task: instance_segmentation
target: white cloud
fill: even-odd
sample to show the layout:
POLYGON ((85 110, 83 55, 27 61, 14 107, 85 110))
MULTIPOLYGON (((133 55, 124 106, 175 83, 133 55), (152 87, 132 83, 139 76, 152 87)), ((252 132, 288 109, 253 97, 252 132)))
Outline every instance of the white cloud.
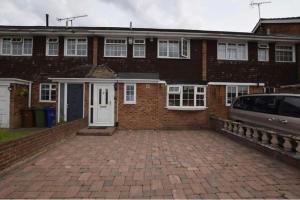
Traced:
MULTIPOLYGON (((50 25, 64 25, 56 21, 56 17, 64 17, 77 15, 88 14, 87 18, 77 19, 73 25, 90 26, 129 26, 129 22, 132 21, 135 27, 177 28, 236 31, 250 31, 257 22, 257 9, 249 6, 250 0, 83 0, 13 0, 1 0, 0 25, 45 25, 45 13, 50 13, 50 25)), ((300 4, 300 0, 273 0, 272 4, 262 6, 262 17, 283 17, 296 16, 300 14, 298 10, 300 4)))

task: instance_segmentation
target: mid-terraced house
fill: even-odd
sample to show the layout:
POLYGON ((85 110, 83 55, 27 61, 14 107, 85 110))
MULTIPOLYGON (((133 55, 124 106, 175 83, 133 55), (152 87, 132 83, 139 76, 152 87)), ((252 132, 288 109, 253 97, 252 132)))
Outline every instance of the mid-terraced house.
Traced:
POLYGON ((86 27, 28 26, 0 26, 0 126, 14 128, 21 126, 20 110, 32 106, 55 106, 57 111, 57 121, 70 121, 81 118, 87 118, 89 126, 115 126, 122 129, 158 129, 199 128, 208 126, 209 116, 214 115, 227 118, 228 109, 232 102, 237 96, 253 93, 273 92, 284 85, 293 85, 299 83, 300 71, 300 18, 283 18, 281 19, 261 19, 251 33, 173 29, 86 27))

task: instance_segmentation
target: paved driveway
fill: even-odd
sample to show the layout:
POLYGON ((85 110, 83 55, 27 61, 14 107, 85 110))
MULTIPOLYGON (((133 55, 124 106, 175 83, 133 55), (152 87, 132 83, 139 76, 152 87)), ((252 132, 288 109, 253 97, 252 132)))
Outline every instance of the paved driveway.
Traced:
POLYGON ((111 137, 83 136, 77 136, 41 155, 13 170, 4 177, 0 178, 0 198, 79 198, 83 197, 88 198, 253 198, 257 197, 280 198, 300 198, 300 171, 268 157, 255 150, 245 147, 231 140, 216 133, 205 131, 120 131, 111 137))

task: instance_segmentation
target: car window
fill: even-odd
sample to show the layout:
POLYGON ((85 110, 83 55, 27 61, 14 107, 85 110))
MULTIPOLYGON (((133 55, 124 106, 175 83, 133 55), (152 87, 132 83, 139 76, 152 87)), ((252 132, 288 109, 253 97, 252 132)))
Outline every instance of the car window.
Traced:
POLYGON ((272 114, 278 114, 278 107, 279 103, 282 98, 283 97, 269 96, 248 96, 244 97, 241 97, 234 103, 233 108, 238 109, 250 111, 257 112, 272 114))
POLYGON ((281 103, 279 107, 279 115, 287 116, 292 117, 300 118, 300 98, 298 97, 285 97, 283 101, 281 103))
POLYGON ((259 112, 271 114, 277 114, 278 112, 278 107, 279 99, 275 96, 257 96, 254 101, 253 111, 255 112, 259 112))
POLYGON ((233 106, 233 108, 238 109, 252 111, 253 103, 253 97, 248 97, 249 96, 245 97, 241 97, 236 100, 233 106))

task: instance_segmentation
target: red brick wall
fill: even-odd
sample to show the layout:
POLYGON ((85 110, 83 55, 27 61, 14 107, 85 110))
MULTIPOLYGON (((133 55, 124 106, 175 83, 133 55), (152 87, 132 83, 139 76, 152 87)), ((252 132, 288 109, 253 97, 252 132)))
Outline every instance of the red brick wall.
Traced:
POLYGON ((23 138, 13 141, 0 144, 0 171, 10 166, 16 162, 22 160, 35 154, 45 149, 50 145, 62 140, 74 134, 78 130, 87 126, 87 119, 82 119, 74 121, 61 125, 57 126, 53 128, 43 130, 23 138))
MULTIPOLYGON (((217 57, 217 40, 211 40, 207 42, 208 48, 208 60, 207 73, 208 81, 217 82, 215 81, 224 82, 257 82, 264 83, 268 86, 273 86, 278 87, 281 85, 285 85, 292 84, 296 83, 298 79, 297 74, 300 68, 300 63, 297 59, 297 63, 283 63, 275 62, 275 43, 269 43, 270 62, 257 62, 257 42, 248 42, 248 61, 240 61, 218 60, 217 57)), ((299 57, 300 52, 299 50, 295 54, 299 57)))
POLYGON ((137 88, 136 95, 137 95, 136 100, 136 104, 124 104, 124 84, 118 84, 118 88, 117 92, 118 96, 118 120, 120 129, 158 129, 159 127, 158 121, 160 120, 158 113, 159 106, 158 101, 158 96, 162 94, 159 93, 160 89, 160 84, 136 84, 136 90, 137 88))
POLYGON ((256 32, 256 33, 261 34, 267 34, 267 29, 271 30, 270 31, 270 34, 283 34, 298 35, 299 37, 300 33, 300 24, 298 23, 285 23, 271 24, 263 23, 258 29, 256 32))
POLYGON ((21 94, 23 90, 29 91, 28 90, 28 86, 26 85, 15 84, 11 84, 11 88, 12 88, 10 95, 10 128, 20 128, 22 124, 21 115, 21 110, 24 109, 28 108, 28 93, 27 95, 23 95, 21 94))
POLYGON ((180 111, 168 110, 166 107, 166 86, 162 84, 137 84, 137 95, 136 104, 132 105, 128 105, 124 104, 124 89, 123 91, 124 85, 119 83, 118 92, 118 120, 120 129, 195 129, 208 126, 208 113, 205 111, 180 111))

